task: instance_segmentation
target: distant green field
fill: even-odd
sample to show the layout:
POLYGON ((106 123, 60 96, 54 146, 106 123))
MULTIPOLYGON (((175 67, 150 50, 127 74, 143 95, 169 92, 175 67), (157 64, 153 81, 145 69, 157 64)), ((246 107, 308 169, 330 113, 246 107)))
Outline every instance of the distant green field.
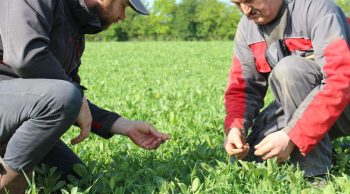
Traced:
MULTIPOLYGON (((80 73, 82 80, 82 84, 88 88, 86 95, 91 101, 100 106, 117 112, 127 118, 145 120, 151 122, 160 130, 171 134, 173 138, 156 151, 145 151, 135 145, 125 137, 114 137, 107 141, 94 135, 82 143, 71 148, 86 162, 88 168, 80 168, 76 170, 85 178, 81 180, 73 180, 68 184, 56 181, 57 174, 53 169, 49 170, 44 168, 36 174, 37 181, 33 184, 31 193, 49 193, 55 191, 67 193, 237 193, 350 193, 350 178, 344 173, 349 173, 349 154, 342 155, 337 159, 338 165, 330 176, 331 181, 325 187, 317 188, 304 180, 301 172, 288 165, 278 165, 272 160, 264 164, 238 163, 230 164, 229 159, 223 148, 223 141, 224 137, 223 124, 225 113, 223 101, 223 95, 231 62, 232 42, 128 42, 124 43, 87 43, 80 73)), ((78 133, 78 129, 72 129, 62 138, 67 142, 78 133)), ((270 96, 267 100, 272 101, 270 96)))

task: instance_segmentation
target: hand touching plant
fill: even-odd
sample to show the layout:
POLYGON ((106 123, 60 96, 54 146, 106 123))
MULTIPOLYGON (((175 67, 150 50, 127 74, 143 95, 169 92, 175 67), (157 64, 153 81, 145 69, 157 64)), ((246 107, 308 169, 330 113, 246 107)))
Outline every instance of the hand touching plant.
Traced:
POLYGON ((246 139, 244 134, 240 129, 236 128, 232 128, 227 135, 225 141, 224 146, 227 153, 231 156, 233 156, 238 159, 242 159, 248 154, 250 149, 249 144, 246 143, 246 139))
POLYGON ((158 131, 150 124, 146 122, 142 121, 132 121, 124 118, 120 118, 113 124, 111 132, 114 134, 119 134, 127 136, 131 139, 132 142, 141 147, 148 150, 155 149, 156 149, 167 140, 171 138, 168 134, 162 133, 158 131))

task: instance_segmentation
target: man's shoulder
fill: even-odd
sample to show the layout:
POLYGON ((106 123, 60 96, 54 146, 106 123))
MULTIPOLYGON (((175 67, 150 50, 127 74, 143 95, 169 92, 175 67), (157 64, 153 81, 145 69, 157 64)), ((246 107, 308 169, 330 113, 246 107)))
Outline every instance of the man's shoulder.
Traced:
POLYGON ((294 18, 298 18, 302 17, 303 18, 299 20, 302 23, 308 20, 309 24, 315 24, 322 20, 322 18, 324 18, 332 15, 338 17, 338 16, 342 17, 343 14, 341 10, 333 0, 292 0, 290 1, 294 1, 294 3, 292 11, 292 17, 294 18))
POLYGON ((58 4, 63 3, 64 0, 5 0, 8 1, 13 1, 22 2, 29 5, 45 5, 49 7, 52 7, 58 4))
POLYGON ((62 4, 64 2, 61 0, 1 0, 1 3, 4 3, 4 5, 12 7, 13 6, 15 6, 19 9, 17 10, 28 9, 26 10, 30 9, 34 11, 43 10, 47 10, 54 9, 58 4, 62 4))
POLYGON ((337 6, 333 0, 287 0, 290 1, 294 6, 294 10, 303 10, 306 12, 316 12, 320 10, 330 12, 336 11, 337 10, 337 6))
POLYGON ((239 23, 238 24, 238 29, 243 30, 247 30, 251 28, 257 27, 257 23, 256 25, 252 20, 249 20, 244 14, 240 19, 239 23))
POLYGON ((248 19, 246 16, 242 16, 238 25, 238 26, 235 38, 238 40, 244 40, 247 45, 249 45, 254 44, 254 43, 263 41, 263 38, 260 33, 258 25, 253 22, 253 21, 248 19))
MULTIPOLYGON (((43 18, 49 19, 53 19, 57 16, 60 15, 60 17, 63 17, 64 13, 63 11, 65 2, 65 0, 15 0, 24 2, 25 5, 22 6, 26 6, 23 11, 34 11, 35 13, 43 18)), ((8 0, 11 1, 13 0, 8 0)))
MULTIPOLYGON (((33 20, 34 18, 33 14, 38 16, 34 16, 40 19, 40 17, 46 17, 51 14, 55 13, 58 6, 56 5, 63 4, 63 0, 0 0, 0 7, 8 11, 8 14, 13 13, 11 14, 18 15, 16 14, 21 15, 29 18, 30 20, 33 16, 33 20)), ((5 13, 4 10, 2 13, 6 14, 5 13)))

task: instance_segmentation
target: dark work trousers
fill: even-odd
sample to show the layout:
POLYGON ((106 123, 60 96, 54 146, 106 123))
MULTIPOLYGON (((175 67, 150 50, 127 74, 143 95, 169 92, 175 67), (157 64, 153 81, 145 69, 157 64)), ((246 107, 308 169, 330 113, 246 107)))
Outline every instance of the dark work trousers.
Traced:
MULTIPOLYGON (((313 95, 312 92, 315 87, 321 87, 321 81, 323 78, 320 68, 314 61, 297 56, 289 56, 282 59, 273 69, 269 77, 269 85, 275 100, 261 112, 258 115, 254 121, 252 131, 247 138, 247 141, 252 148, 269 134, 283 129, 288 123, 297 109, 308 95, 313 95)), ((332 149, 331 140, 341 136, 349 135, 350 113, 349 105, 328 133, 308 155, 302 156, 297 146, 291 154, 289 161, 296 165, 298 164, 301 170, 304 170, 306 177, 320 175, 327 173, 331 166, 332 149)), ((251 149, 249 154, 245 159, 249 161, 262 161, 262 159, 254 155, 254 149, 251 149)))
POLYGON ((58 170, 61 174, 61 179, 59 180, 67 180, 67 175, 73 175, 79 178, 80 178, 79 175, 74 172, 73 167, 76 164, 81 164, 85 165, 77 155, 61 140, 59 140, 45 156, 43 159, 40 163, 41 164, 42 163, 47 165, 50 167, 57 167, 58 170))
POLYGON ((38 164, 42 161, 49 164, 53 163, 50 158, 58 162, 66 160, 60 153, 66 156, 71 156, 70 162, 80 162, 73 152, 62 142, 59 139, 75 121, 81 107, 82 99, 81 93, 77 87, 67 81, 48 79, 12 79, 10 80, 4 80, 0 81, 0 143, 3 144, 8 141, 6 151, 2 159, 8 166, 17 171, 26 170, 24 171, 32 170, 34 166, 38 164))

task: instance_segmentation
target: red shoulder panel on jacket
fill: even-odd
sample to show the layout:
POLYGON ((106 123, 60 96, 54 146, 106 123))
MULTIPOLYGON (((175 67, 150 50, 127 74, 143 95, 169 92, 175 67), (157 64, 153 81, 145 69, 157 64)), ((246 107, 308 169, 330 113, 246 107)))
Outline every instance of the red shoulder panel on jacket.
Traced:
POLYGON ((271 72, 271 68, 265 57, 266 47, 266 42, 262 41, 263 42, 252 43, 254 44, 249 45, 251 49, 254 56, 255 61, 256 65, 258 71, 262 73, 266 73, 271 72))

